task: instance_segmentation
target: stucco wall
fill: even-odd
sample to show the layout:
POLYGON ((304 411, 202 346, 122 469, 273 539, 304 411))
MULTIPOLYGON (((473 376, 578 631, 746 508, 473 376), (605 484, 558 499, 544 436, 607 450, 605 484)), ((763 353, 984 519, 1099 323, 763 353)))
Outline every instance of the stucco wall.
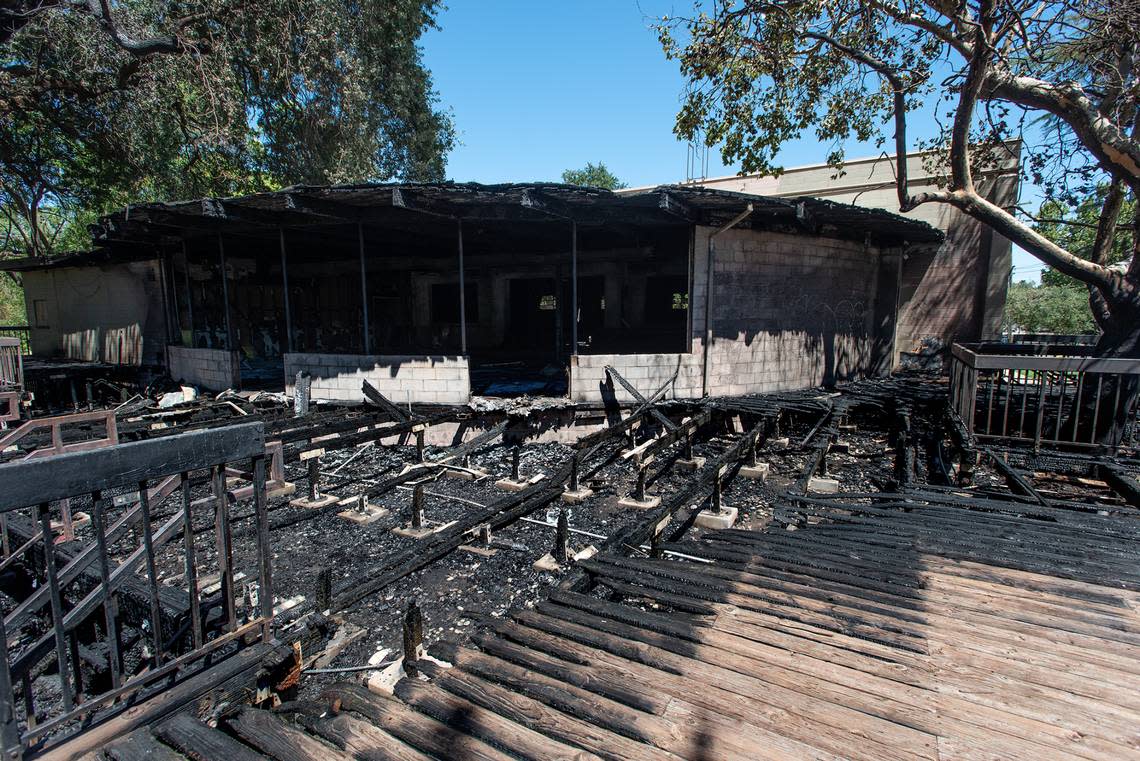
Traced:
POLYGON ((466 404, 470 398, 470 378, 467 358, 454 356, 410 356, 291 353, 284 355, 285 381, 288 393, 292 394, 296 374, 304 369, 312 376, 311 399, 354 402, 363 402, 362 381, 366 380, 395 403, 421 403, 466 404))
POLYGON ((240 387, 240 366, 239 357, 236 351, 175 346, 169 346, 168 351, 169 360, 168 371, 172 379, 211 391, 220 391, 240 387))
POLYGON ((165 324, 160 271, 156 260, 99 266, 64 267, 24 272, 23 278, 32 352, 36 355, 131 365, 160 365, 164 363, 165 324), (42 302, 40 318, 37 321, 36 302, 42 302))

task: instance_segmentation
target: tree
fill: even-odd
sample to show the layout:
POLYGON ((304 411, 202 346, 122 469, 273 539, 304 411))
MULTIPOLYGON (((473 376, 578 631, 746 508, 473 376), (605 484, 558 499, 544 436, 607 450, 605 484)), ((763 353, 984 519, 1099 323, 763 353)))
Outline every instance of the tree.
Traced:
POLYGON ((626 188, 627 184, 619 180, 606 166, 603 162, 593 163, 589 161, 583 169, 567 169, 562 174, 562 181, 567 184, 600 188, 611 190, 626 188))
POLYGON ((1007 297, 1004 319, 1007 328, 1019 331, 1034 333, 1081 334, 1095 331, 1096 326, 1089 308, 1086 290, 1078 284, 1050 285, 1021 281, 1011 285, 1007 297))
MULTIPOLYGON (((1092 259, 1096 245, 1097 232, 1101 214, 1111 189, 1106 185, 1101 185, 1093 192, 1079 199, 1073 208, 1056 200, 1047 200, 1042 203, 1036 217, 1035 229, 1056 244, 1085 259, 1092 259)), ((1117 221, 1117 230, 1110 248, 1104 256, 1104 263, 1111 266, 1126 262, 1132 254, 1135 202, 1130 200, 1123 203, 1117 221)), ((1042 284, 1052 286, 1082 286, 1080 282, 1048 266, 1042 273, 1042 284)))
POLYGON ((292 184, 394 179, 440 180, 455 136, 449 115, 441 111, 417 46, 422 31, 433 25, 439 0, 187 0, 173 5, 162 0, 15 0, 0 7, 0 112, 0 206, 6 226, 2 250, 34 255, 51 254, 82 217, 130 201, 242 193, 292 184))
POLYGON ((1068 0, 1040 3, 1027 0, 766 0, 716 0, 711 9, 688 18, 664 19, 656 26, 667 55, 678 60, 690 87, 674 128, 686 140, 703 134, 708 146, 720 144, 725 162, 741 161, 744 172, 780 173, 773 160, 781 145, 809 130, 833 148, 828 161, 841 168, 844 140, 887 140, 883 125, 892 124, 895 156, 908 154, 908 117, 923 108, 932 109, 938 133, 916 146, 929 150, 945 175, 944 186, 932 192, 910 193, 905 162, 895 162, 898 207, 904 212, 929 203, 948 204, 990 226, 1059 273, 1089 285, 1096 320, 1103 331, 1099 354, 1140 357, 1140 235, 1132 235, 1131 264, 1122 271, 1108 267, 1126 201, 1140 193, 1140 66, 1135 65, 1140 41, 1140 5, 1133 0, 1068 0), (976 177, 1001 158, 1010 139, 1025 141, 1025 175, 1044 189, 1049 199, 1071 206, 1100 183, 1107 185, 1090 254, 1086 259, 1052 239, 1013 210, 996 207, 977 190, 976 177))

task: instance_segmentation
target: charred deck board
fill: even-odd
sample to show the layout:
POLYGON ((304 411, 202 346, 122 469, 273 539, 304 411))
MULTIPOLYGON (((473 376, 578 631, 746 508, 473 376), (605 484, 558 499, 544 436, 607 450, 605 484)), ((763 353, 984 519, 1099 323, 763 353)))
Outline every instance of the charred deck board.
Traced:
MULTIPOLYGON (((1056 522, 950 507, 897 509, 875 504, 876 525, 846 521, 854 506, 837 502, 830 506, 811 505, 812 520, 793 532, 775 524, 765 531, 726 530, 673 546, 714 562, 634 558, 610 552, 582 564, 594 585, 589 592, 556 591, 532 610, 516 610, 509 620, 493 622, 464 646, 438 642, 430 652, 448 666, 420 663, 428 681, 404 679, 388 699, 349 684, 331 688, 323 697, 329 713, 311 722, 312 742, 330 742, 355 754, 399 748, 403 757, 527 758, 874 759, 1026 757, 1099 759, 1140 758, 1140 592, 1132 589, 1140 548, 1131 544, 1130 516, 1099 516, 1056 522)), ((277 758, 268 735, 264 746, 248 730, 242 740, 277 758)))

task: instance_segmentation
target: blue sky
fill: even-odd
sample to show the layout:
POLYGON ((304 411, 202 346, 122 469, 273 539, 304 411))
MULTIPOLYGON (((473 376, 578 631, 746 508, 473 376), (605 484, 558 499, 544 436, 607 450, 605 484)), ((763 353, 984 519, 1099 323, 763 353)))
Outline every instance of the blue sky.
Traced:
MULTIPOLYGON (((687 11, 688 0, 452 0, 439 17, 440 30, 429 32, 423 40, 425 63, 431 69, 443 106, 452 110, 461 143, 448 158, 448 175, 453 180, 488 182, 558 180, 563 170, 602 160, 618 177, 632 186, 672 182, 685 178, 687 147, 671 133, 684 85, 675 62, 667 61, 649 24, 661 15, 687 11)), ((785 146, 779 160, 786 167, 823 161, 828 148, 810 136, 785 146)), ((1015 250, 1015 278, 1036 278, 1041 262, 1015 250)), ((709 177, 735 173, 738 167, 724 166, 714 149, 709 156, 709 177)), ((845 146, 849 158, 877 153, 874 144, 845 146)), ((916 137, 931 128, 920 121, 909 126, 916 137)))

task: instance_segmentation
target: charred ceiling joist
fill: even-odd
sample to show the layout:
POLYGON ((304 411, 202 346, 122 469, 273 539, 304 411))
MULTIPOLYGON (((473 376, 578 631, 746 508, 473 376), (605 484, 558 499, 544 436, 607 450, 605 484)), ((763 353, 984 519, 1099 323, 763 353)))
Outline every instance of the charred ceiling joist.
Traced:
POLYGON ((656 227, 679 225, 718 225, 752 203, 753 211, 740 225, 758 229, 828 230, 831 234, 888 245, 938 241, 942 234, 924 223, 880 211, 809 198, 772 198, 679 185, 623 193, 550 183, 485 185, 473 183, 407 184, 296 186, 277 191, 232 198, 135 205, 101 219, 93 228, 95 243, 106 246, 124 242, 161 244, 178 235, 220 231, 253 233, 266 228, 302 228, 359 223, 433 236, 439 218, 495 223, 609 225, 656 227))

